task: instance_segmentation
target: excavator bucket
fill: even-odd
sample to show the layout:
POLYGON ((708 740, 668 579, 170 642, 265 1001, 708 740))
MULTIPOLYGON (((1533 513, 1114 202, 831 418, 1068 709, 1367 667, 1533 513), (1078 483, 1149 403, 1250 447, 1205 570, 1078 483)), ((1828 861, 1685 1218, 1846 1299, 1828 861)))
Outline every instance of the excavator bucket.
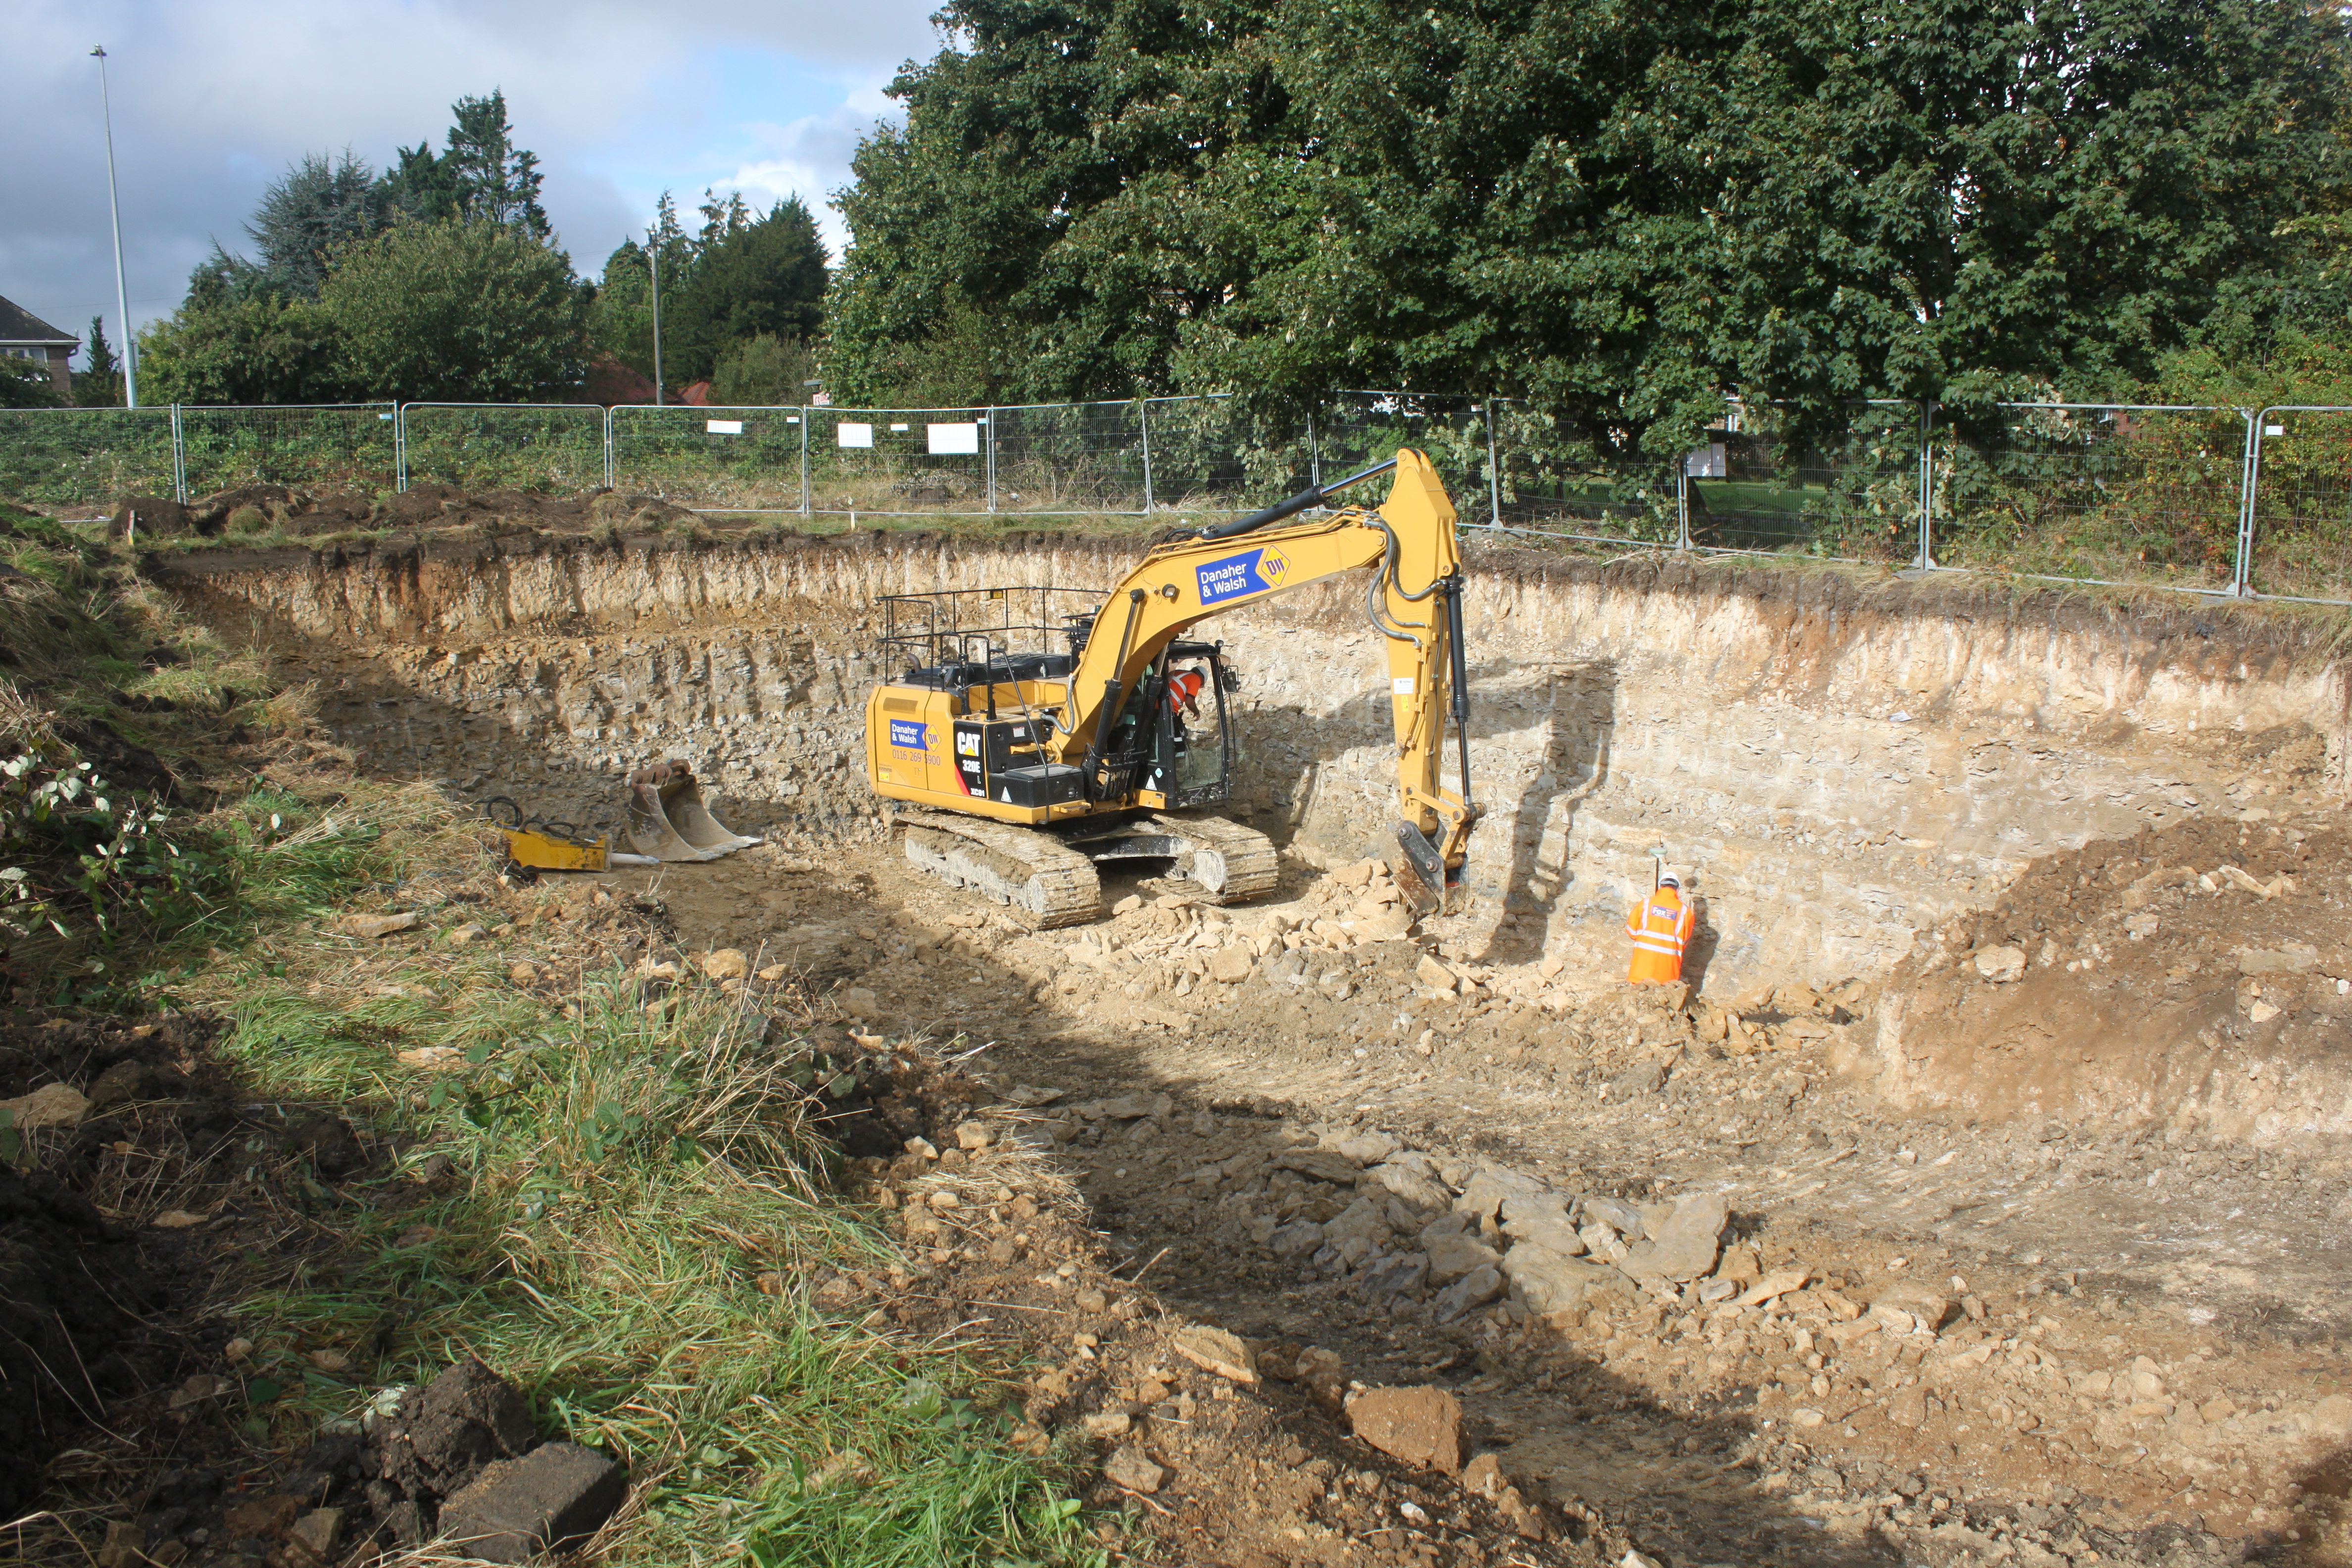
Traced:
POLYGON ((734 834, 709 814, 690 768, 683 761, 672 760, 640 769, 630 776, 626 813, 626 834, 636 852, 665 862, 706 861, 763 842, 761 838, 734 834))
POLYGON ((1401 821, 1396 824, 1396 836, 1402 853, 1395 873, 1396 885, 1414 920, 1444 910, 1449 882, 1444 859, 1428 837, 1413 825, 1401 821))

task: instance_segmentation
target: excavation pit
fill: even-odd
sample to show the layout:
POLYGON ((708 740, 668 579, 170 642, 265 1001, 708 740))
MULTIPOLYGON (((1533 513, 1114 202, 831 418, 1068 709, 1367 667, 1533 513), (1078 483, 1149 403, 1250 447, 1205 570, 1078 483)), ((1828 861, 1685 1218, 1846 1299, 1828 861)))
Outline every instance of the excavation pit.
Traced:
POLYGON ((1473 1447, 1522 1491, 1639 1514, 1676 1562, 1930 1555, 2004 1535, 2042 1552, 2161 1553, 2149 1528, 2234 1542, 2325 1524, 2284 1488, 2326 1468, 2352 1421, 2339 1387, 2343 1017, 2352 1015, 2340 798, 2345 688, 2317 630, 2257 617, 1763 571, 1575 561, 1497 548, 1474 555, 1467 601, 1477 797, 1467 909, 1411 927, 1386 874, 1390 719, 1375 638, 1347 586, 1308 591, 1216 623, 1237 669, 1244 786, 1232 812, 1283 847, 1281 886, 1261 904, 1215 910, 1144 867, 1106 873, 1101 924, 1040 934, 916 873, 888 840, 859 754, 877 599, 1011 581, 1108 583, 1133 558, 1126 543, 1051 536, 980 542, 872 535, 853 539, 439 541, 321 555, 189 558, 168 580, 213 625, 268 645, 362 767, 587 824, 618 817, 619 779, 657 756, 688 760, 732 827, 771 841, 724 862, 610 876, 667 904, 684 946, 784 963, 862 1026, 958 1038, 1080 1181, 1095 1216, 1157 1289, 1299 1367, 1325 1352, 1365 1384, 1442 1384, 1464 1402, 1473 1447), (1624 911, 1664 861, 1701 900, 1688 995, 1622 988, 1624 911), (1607 1214, 1708 1194, 1729 1205, 1705 1272, 1676 1280, 1621 1266, 1648 1237, 1584 1233, 1607 1214), (1577 1268, 1510 1268, 1555 1198, 1577 1268))

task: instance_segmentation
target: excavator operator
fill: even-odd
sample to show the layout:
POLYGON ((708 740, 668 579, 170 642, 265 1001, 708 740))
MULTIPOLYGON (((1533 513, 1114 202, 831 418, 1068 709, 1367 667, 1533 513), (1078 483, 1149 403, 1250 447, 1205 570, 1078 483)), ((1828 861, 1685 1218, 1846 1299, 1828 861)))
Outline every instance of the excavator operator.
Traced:
POLYGON ((1179 713, 1199 718, 1198 698, 1205 686, 1206 677, 1197 664, 1171 674, 1167 683, 1167 700, 1171 713, 1179 713))
POLYGON ((1668 874, 1659 879, 1655 889, 1632 914, 1625 929, 1633 944, 1627 979, 1632 984, 1673 984, 1680 979, 1685 952, 1695 928, 1695 910, 1681 897, 1679 879, 1668 874))

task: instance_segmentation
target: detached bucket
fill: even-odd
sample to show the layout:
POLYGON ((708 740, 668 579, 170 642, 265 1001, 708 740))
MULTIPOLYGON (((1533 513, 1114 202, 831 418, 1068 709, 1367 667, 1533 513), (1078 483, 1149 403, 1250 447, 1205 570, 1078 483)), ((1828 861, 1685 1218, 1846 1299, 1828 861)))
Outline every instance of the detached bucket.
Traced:
POLYGON ((686 763, 673 760, 646 767, 631 775, 626 807, 626 834, 633 847, 641 854, 669 862, 705 861, 764 842, 761 838, 737 835, 717 820, 706 808, 696 779, 686 763))

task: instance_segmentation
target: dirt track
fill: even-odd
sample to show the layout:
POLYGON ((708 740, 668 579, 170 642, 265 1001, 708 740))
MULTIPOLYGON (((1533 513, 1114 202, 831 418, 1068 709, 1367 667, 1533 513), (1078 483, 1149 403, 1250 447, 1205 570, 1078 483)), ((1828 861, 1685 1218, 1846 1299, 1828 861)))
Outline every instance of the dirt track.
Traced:
MULTIPOLYGON (((2014 1544, 2082 1554, 2098 1531, 2291 1542, 2320 1523, 2303 1496, 2352 1426, 2345 1378, 2336 1159, 2222 1142, 2147 1115, 2080 1122, 1886 1110, 1832 1067, 1874 1049, 1881 998, 1857 985, 1825 997, 1798 986, 1681 1010, 1594 977, 1452 963, 1454 994, 1440 995, 1422 951, 1448 942, 1357 941, 1339 922, 1379 923, 1361 866, 1328 878, 1294 865, 1276 902, 1242 910, 1190 909, 1152 884, 1098 935, 1045 942, 928 883, 880 848, 852 848, 824 869, 773 850, 620 879, 656 889, 688 948, 731 946, 797 965, 877 1026, 960 1038, 1000 1090, 1059 1089, 1036 1113, 1106 1227, 1162 1291, 1234 1331, 1277 1344, 1329 1349, 1365 1382, 1433 1381, 1461 1391, 1479 1438, 1522 1485, 1601 1508, 1675 1562, 1927 1558, 1994 1548, 1986 1520, 2006 1516, 2014 1544), (1371 1226, 1370 1256, 1284 1232, 1299 1220, 1340 1237, 1366 1167, 1386 1168, 1418 1150, 1449 1201, 1485 1167, 1537 1178, 1559 1194, 1635 1199, 1720 1191, 1735 1217, 1719 1273, 1742 1282, 1796 1268, 1807 1286, 1746 1310, 1630 1286, 1558 1311, 1515 1288, 1450 1317, 1438 1273, 1388 1289, 1376 1266, 1428 1247, 1404 1228, 1432 1216, 1409 1207, 1371 1226), (1203 958, 1257 948, 1247 980, 1213 981, 1203 958), (1267 1166, 1293 1145, 1341 1160, 1308 1176, 1267 1166)), ((2330 831, 2298 845, 2305 879, 2341 878, 2342 840, 2330 831)), ((2234 921, 2272 901, 2230 889, 2204 896, 2234 921)), ((2088 1002, 2097 973, 2056 969, 2088 1002)))

